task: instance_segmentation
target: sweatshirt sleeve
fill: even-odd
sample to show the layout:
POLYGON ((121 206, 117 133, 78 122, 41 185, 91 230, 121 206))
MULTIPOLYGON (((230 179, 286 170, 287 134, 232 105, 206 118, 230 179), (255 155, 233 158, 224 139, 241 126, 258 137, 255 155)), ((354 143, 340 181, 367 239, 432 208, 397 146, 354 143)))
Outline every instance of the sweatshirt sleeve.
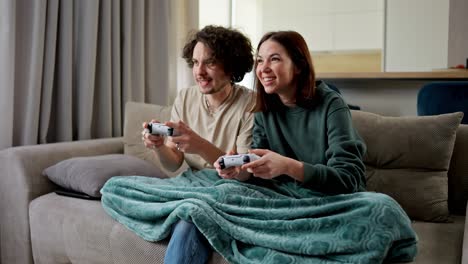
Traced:
POLYGON ((267 136, 265 131, 265 127, 263 113, 259 112, 256 112, 254 116, 254 123, 252 133, 252 143, 251 148, 254 149, 270 149, 270 145, 269 145, 267 136))
POLYGON ((366 146, 354 128, 352 122, 351 114, 348 108, 340 108, 327 114, 327 130, 328 146, 325 153, 326 164, 316 164, 304 163, 304 185, 309 186, 314 189, 324 193, 335 194, 356 192, 365 190, 365 166, 362 160, 366 150, 366 146))

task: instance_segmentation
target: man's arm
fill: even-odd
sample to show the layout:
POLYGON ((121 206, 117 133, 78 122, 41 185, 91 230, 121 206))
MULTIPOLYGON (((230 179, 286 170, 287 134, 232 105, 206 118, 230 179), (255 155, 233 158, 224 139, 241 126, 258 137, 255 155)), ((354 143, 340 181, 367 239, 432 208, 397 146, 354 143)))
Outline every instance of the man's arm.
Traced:
POLYGON ((185 153, 196 154, 200 156, 205 160, 211 164, 212 164, 221 156, 226 153, 220 149, 199 135, 195 132, 183 122, 179 121, 180 122, 168 122, 165 124, 171 127, 178 131, 179 136, 174 136, 169 138, 167 145, 172 146, 180 151, 185 153))
MULTIPOLYGON (((153 150, 158 156, 161 162, 164 167, 171 171, 175 171, 182 165, 184 158, 184 154, 177 150, 176 146, 172 144, 169 140, 165 140, 165 137, 161 135, 154 135, 150 133, 149 134, 148 123, 144 122, 143 125, 142 139, 146 147, 153 150)), ((159 123, 159 121, 153 119, 151 122, 154 123, 159 123)))
POLYGON ((158 155, 161 162, 167 169, 171 171, 175 171, 180 168, 184 160, 184 155, 181 151, 177 150, 176 146, 171 142, 167 141, 164 145, 160 147, 155 149, 158 155))

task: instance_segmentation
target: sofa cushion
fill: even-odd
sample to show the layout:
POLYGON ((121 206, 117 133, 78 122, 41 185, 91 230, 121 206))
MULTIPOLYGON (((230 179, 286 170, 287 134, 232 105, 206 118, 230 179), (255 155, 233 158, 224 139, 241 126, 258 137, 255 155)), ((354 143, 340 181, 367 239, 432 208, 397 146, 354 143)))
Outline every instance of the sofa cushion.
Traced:
POLYGON ((101 197, 100 190, 107 180, 114 176, 134 175, 160 177, 168 177, 161 170, 148 162, 129 155, 117 154, 112 154, 108 155, 104 155, 72 158, 64 160, 43 170, 43 175, 47 176, 53 182, 66 189, 87 194, 93 197, 101 197))
POLYGON ((171 113, 171 106, 162 106, 158 105, 134 102, 127 102, 125 106, 124 139, 124 154, 131 155, 150 162, 160 169, 169 176, 173 176, 178 175, 186 169, 189 168, 185 162, 177 171, 173 172, 165 169, 154 151, 145 147, 141 139, 142 126, 143 122, 148 122, 155 119, 161 122, 169 121, 171 113))
POLYGON ((444 263, 461 263, 462 255, 463 240, 465 217, 463 216, 453 216, 453 223, 432 223, 420 221, 413 221, 412 224, 413 228, 418 236, 418 253, 413 264, 444 263))
MULTIPOLYGON (((118 264, 129 263, 134 264, 163 263, 168 241, 167 239, 157 242, 147 242, 109 216, 104 210, 100 202, 59 196, 54 193, 49 193, 33 200, 29 206, 31 229, 32 252, 35 263, 91 263, 96 264, 113 263, 118 264)), ((229 263, 214 251, 208 264, 226 264, 229 263)))
POLYGON ((457 129, 463 116, 461 112, 434 116, 386 117, 371 113, 353 110, 352 115, 355 126, 366 143, 367 147, 367 152, 364 158, 366 166, 366 177, 368 190, 387 194, 397 200, 411 218, 419 220, 439 222, 445 222, 450 220, 448 206, 448 178, 447 174, 454 146, 457 129))

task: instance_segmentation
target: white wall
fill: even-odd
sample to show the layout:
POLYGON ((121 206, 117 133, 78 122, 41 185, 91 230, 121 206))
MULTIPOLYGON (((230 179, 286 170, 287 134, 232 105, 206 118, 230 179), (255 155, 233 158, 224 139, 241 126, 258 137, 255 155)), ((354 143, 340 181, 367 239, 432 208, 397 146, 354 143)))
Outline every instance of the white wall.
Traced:
POLYGON ((255 48, 259 41, 262 35, 262 31, 261 20, 263 12, 258 3, 258 1, 246 0, 233 0, 233 21, 232 26, 247 35, 251 41, 253 47, 255 48))
POLYGON ((297 31, 303 35, 312 51, 332 51, 382 49, 383 43, 383 0, 297 0, 293 1, 275 0, 262 0, 261 10, 263 11, 261 25, 261 29, 264 33, 268 31, 285 30, 293 30, 297 31))
POLYGON ((199 0, 199 27, 202 28, 207 25, 231 26, 230 25, 231 16, 230 11, 230 0, 199 0))
POLYGON ((448 50, 449 8, 449 0, 387 0, 386 14, 385 60, 384 71, 430 71, 436 69, 447 68, 448 50))

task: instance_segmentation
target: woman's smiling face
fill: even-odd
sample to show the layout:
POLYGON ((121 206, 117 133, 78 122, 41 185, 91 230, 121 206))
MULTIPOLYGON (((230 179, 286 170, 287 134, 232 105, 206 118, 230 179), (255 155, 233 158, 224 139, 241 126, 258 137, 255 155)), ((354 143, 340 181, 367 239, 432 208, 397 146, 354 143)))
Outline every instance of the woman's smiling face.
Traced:
POLYGON ((296 85, 296 76, 299 72, 297 68, 294 64, 286 50, 282 45, 275 41, 271 40, 267 40, 259 47, 257 58, 256 75, 263 86, 267 94, 271 94, 276 93, 282 98, 292 99, 295 95, 296 85))

